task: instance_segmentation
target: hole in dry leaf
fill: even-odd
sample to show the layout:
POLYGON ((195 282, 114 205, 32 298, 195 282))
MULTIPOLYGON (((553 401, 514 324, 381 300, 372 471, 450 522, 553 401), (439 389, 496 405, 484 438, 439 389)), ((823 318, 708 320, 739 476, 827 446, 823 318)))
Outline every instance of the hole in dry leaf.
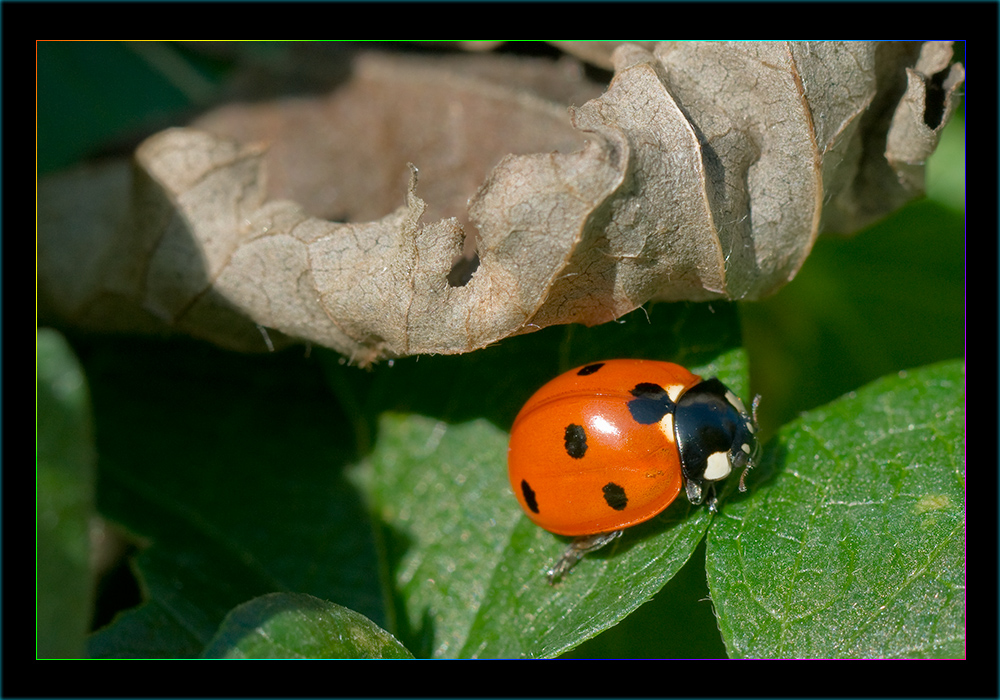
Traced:
POLYGON ((944 115, 946 92, 943 84, 950 73, 950 68, 936 73, 927 83, 925 103, 924 122, 930 129, 935 129, 939 126, 944 115))
POLYGON ((448 284, 452 287, 460 287, 464 286, 468 283, 479 266, 479 257, 477 253, 473 252, 471 257, 467 257, 463 256, 456 259, 447 277, 448 284))

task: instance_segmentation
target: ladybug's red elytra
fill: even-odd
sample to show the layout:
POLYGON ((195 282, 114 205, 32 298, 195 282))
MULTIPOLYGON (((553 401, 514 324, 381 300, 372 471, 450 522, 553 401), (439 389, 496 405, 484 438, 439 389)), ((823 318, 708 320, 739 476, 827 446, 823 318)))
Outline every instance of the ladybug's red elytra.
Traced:
POLYGON ((752 466, 757 450, 756 398, 749 414, 738 397, 716 378, 705 380, 676 364, 647 360, 611 360, 580 366, 548 382, 529 399, 513 422, 508 452, 509 479, 517 499, 530 519, 547 531, 576 538, 548 575, 550 582, 557 580, 586 553, 602 547, 620 535, 622 530, 653 518, 669 506, 683 489, 691 504, 706 503, 711 511, 717 511, 715 484, 741 468, 740 490, 746 490, 742 478, 752 466))

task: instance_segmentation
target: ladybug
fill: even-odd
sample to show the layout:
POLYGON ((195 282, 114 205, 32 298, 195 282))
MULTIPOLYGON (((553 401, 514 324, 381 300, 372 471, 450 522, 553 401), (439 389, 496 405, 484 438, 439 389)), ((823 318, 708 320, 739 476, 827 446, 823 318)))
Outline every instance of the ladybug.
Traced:
POLYGON ((740 399, 716 378, 705 380, 674 363, 643 360, 610 360, 577 367, 548 382, 527 401, 513 423, 508 451, 508 469, 511 486, 523 510, 533 522, 552 533, 576 537, 559 562, 546 573, 553 583, 587 553, 610 543, 626 528, 654 518, 671 504, 682 490, 693 505, 706 504, 711 512, 718 511, 715 484, 741 468, 740 491, 745 490, 744 479, 757 454, 756 397, 749 414, 740 399))

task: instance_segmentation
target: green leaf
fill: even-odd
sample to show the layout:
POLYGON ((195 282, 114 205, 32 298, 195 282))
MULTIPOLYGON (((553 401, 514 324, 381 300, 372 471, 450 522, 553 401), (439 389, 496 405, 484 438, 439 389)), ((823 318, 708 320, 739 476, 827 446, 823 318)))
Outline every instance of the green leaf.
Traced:
POLYGON ((94 512, 94 451, 92 422, 87 384, 74 354, 61 335, 49 329, 40 329, 36 335, 37 348, 36 409, 37 413, 36 522, 36 571, 37 655, 42 658, 83 657, 85 636, 91 620, 94 593, 90 567, 89 524, 94 512))
POLYGON ((382 524, 382 536, 387 568, 394 574, 396 595, 403 610, 398 622, 403 637, 421 656, 454 655, 464 642, 472 615, 482 600, 489 574, 496 566, 520 509, 498 507, 497 492, 503 492, 507 435, 484 420, 458 425, 420 416, 386 415, 379 425, 380 440, 367 469, 375 513, 382 524))
POLYGON ((708 534, 708 579, 723 636, 732 657, 859 658, 964 658, 965 561, 964 362, 955 361, 883 378, 820 409, 805 414, 780 430, 752 479, 752 496, 729 503, 708 534))
POLYGON ((413 659, 412 655, 391 635, 362 615, 344 607, 304 594, 271 593, 257 598, 237 607, 227 615, 215 637, 204 652, 205 658, 231 658, 254 659, 278 658, 345 659, 413 659))

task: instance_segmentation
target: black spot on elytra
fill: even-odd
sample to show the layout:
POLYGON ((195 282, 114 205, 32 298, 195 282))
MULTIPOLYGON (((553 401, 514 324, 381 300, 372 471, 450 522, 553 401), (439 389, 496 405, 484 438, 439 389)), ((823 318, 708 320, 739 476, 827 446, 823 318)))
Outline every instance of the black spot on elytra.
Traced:
POLYGON ((653 383, 639 383, 630 392, 635 398, 628 401, 627 405, 634 420, 640 424, 647 425, 658 423, 665 415, 675 410, 675 404, 669 397, 663 387, 653 383))
POLYGON ((565 430, 564 439, 566 452, 571 458, 578 459, 582 458, 585 454, 587 449, 587 438, 585 430, 582 426, 575 424, 569 424, 565 430))
POLYGON ((582 367, 577 373, 578 376, 588 376, 595 373, 603 367, 605 363, 595 363, 582 367))
POLYGON ((617 484, 609 481, 602 489, 604 495, 604 499, 611 508, 617 511, 622 511, 628 506, 628 499, 626 494, 624 488, 617 484))
POLYGON ((526 480, 522 480, 521 485, 522 494, 527 505, 533 513, 538 514, 539 510, 535 493, 526 480))

